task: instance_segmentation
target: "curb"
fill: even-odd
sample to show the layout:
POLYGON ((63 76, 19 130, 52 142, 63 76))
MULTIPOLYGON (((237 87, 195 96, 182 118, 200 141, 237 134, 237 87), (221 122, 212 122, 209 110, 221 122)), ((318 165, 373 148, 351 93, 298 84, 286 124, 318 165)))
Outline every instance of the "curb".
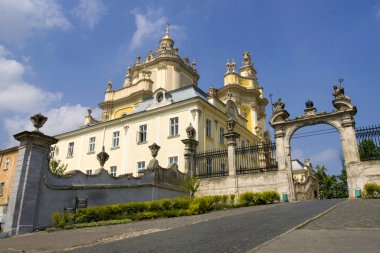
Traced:
POLYGON ((253 253, 257 251, 263 247, 280 238, 292 232, 297 229, 301 228, 313 221, 317 219, 336 208, 341 205, 347 202, 350 199, 346 199, 346 200, 333 206, 326 210, 298 225, 275 237, 270 240, 263 243, 257 246, 252 249, 247 251, 247 253, 253 253))

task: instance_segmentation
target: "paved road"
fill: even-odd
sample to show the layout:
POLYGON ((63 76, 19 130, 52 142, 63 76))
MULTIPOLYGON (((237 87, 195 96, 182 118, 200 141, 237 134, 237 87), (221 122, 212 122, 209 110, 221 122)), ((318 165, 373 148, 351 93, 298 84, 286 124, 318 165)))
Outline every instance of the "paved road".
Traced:
POLYGON ((289 253, 300 252, 317 253, 324 252, 365 253, 380 252, 380 200, 352 199, 338 206, 326 214, 302 227, 272 241, 266 245, 263 245, 252 252, 273 253, 289 253))
POLYGON ((75 249, 70 252, 168 252, 245 252, 264 242, 269 240, 285 232, 291 228, 298 225, 337 204, 343 200, 330 200, 328 201, 312 201, 295 203, 283 205, 272 208, 264 209, 207 221, 197 223, 136 237, 88 247, 75 249))
POLYGON ((65 251, 78 252, 201 252, 245 252, 277 236, 332 207, 345 200, 329 200, 327 201, 313 201, 241 208, 215 212, 202 215, 136 222, 129 224, 61 231, 52 233, 40 232, 12 238, 0 239, 0 252, 61 252, 65 251))

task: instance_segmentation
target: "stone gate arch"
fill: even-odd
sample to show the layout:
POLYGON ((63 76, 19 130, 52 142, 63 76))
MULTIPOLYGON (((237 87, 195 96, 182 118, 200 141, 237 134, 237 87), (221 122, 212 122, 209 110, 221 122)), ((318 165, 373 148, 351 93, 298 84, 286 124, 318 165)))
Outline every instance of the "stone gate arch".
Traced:
POLYGON ((328 124, 337 130, 340 136, 345 164, 347 172, 348 189, 350 197, 354 197, 355 188, 364 185, 359 167, 360 160, 356 137, 354 116, 356 115, 357 111, 356 107, 351 103, 351 99, 343 93, 345 88, 334 86, 333 99, 332 103, 335 108, 332 112, 318 112, 314 106, 312 101, 308 100, 306 104, 305 114, 291 119, 289 114, 285 109, 285 103, 280 99, 273 104, 274 110, 269 122, 274 129, 275 135, 278 169, 283 172, 282 175, 287 177, 288 187, 287 191, 290 199, 295 200, 295 196, 294 187, 291 164, 291 149, 290 142, 293 134, 299 129, 303 127, 319 124, 328 124))

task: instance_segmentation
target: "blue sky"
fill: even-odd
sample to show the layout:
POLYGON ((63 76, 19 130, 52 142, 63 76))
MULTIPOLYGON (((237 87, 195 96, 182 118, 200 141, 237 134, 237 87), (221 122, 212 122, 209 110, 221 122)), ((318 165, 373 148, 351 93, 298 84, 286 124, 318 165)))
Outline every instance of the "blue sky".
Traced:
MULTIPOLYGON (((0 0, 0 149, 17 144, 12 139, 13 133, 32 128, 28 118, 38 111, 48 116, 49 120, 43 130, 46 134, 55 134, 74 129, 83 124, 86 107, 96 108, 103 99, 107 81, 111 78, 115 87, 121 87, 127 66, 134 63, 138 51, 143 57, 150 49, 154 50, 165 29, 166 21, 171 22, 171 34, 179 47, 181 55, 188 54, 191 60, 195 58, 200 76, 199 86, 205 90, 212 84, 217 88, 222 86, 226 60, 234 58, 239 65, 242 59, 242 51, 250 51, 258 74, 259 84, 263 86, 266 98, 272 92, 274 99, 281 97, 292 118, 303 113, 306 99, 311 99, 318 110, 332 111, 332 87, 342 77, 346 93, 358 108, 356 119, 357 127, 379 123, 377 108, 378 108, 380 61, 380 1, 356 1, 352 0, 318 1, 175 1, 67 0, 63 1, 43 0, 22 0, 14 1, 0 0)), ((332 173, 340 173, 339 153, 341 148, 339 135, 334 133, 306 138, 292 139, 293 156, 300 159, 311 157, 314 165, 324 163, 332 173)), ((317 126, 299 130, 307 132, 330 127, 317 126)), ((266 112, 268 121, 272 112, 269 105, 266 112)), ((95 114, 100 115, 99 110, 95 110, 95 114)))

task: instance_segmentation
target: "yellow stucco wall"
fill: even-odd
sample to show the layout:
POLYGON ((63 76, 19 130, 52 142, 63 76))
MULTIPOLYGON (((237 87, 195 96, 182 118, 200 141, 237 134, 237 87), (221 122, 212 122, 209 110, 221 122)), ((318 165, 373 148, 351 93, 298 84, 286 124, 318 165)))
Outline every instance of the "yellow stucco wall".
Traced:
POLYGON ((13 180, 13 176, 16 168, 17 162, 18 150, 17 148, 13 148, 0 152, 1 161, 0 166, 0 183, 4 183, 4 186, 3 193, 0 197, 0 205, 3 205, 8 203, 8 201, 11 191, 13 180), (7 170, 5 165, 7 157, 8 159, 9 157, 9 165, 7 170))

